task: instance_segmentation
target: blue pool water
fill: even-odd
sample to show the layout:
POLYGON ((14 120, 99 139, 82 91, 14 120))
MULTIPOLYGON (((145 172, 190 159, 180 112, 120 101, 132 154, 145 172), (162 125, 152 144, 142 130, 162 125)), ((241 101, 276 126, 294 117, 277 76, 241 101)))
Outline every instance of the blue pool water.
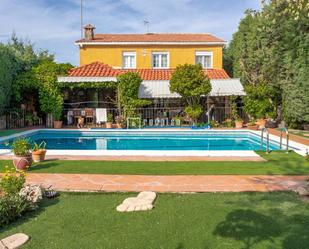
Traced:
MULTIPOLYGON (((219 131, 207 131, 171 132, 163 131, 146 132, 126 131, 122 132, 112 131, 88 131, 84 132, 71 130, 62 131, 52 130, 39 130, 26 136, 30 141, 39 143, 45 140, 48 149, 67 150, 260 150, 260 137, 251 132, 241 131, 233 131, 229 132, 219 131)), ((0 141, 0 149, 6 149, 10 148, 11 140, 0 141)), ((272 150, 279 150, 279 144, 271 140, 269 147, 272 150)), ((263 149, 267 146, 264 142, 263 149)))

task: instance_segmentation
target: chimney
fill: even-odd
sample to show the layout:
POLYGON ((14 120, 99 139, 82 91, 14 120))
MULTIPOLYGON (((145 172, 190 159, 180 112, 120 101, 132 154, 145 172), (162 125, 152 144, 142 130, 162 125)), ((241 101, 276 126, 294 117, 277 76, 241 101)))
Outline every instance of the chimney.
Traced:
POLYGON ((93 25, 89 24, 88 23, 85 27, 84 25, 84 38, 87 40, 93 40, 94 38, 94 31, 95 27, 93 25))

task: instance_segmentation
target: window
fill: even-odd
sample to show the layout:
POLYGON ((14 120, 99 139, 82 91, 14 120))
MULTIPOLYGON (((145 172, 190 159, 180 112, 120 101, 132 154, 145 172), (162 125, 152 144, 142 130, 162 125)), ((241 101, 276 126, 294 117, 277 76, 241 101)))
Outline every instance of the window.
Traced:
POLYGON ((169 53, 167 52, 153 52, 152 55, 152 67, 155 68, 169 68, 169 53))
POLYGON ((210 69, 208 68, 213 68, 213 53, 211 52, 196 52, 196 64, 201 64, 203 68, 210 69))
POLYGON ((136 68, 136 52, 123 52, 123 68, 128 69, 136 68))

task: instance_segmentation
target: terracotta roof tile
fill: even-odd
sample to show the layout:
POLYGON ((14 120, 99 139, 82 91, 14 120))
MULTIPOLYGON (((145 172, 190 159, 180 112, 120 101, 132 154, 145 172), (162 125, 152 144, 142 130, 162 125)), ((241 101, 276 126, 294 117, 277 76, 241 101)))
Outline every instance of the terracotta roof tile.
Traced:
POLYGON ((182 33, 184 34, 176 33, 150 33, 146 34, 95 34, 94 39, 92 40, 82 39, 75 42, 225 42, 225 41, 210 34, 202 33, 204 34, 182 33))
MULTIPOLYGON (((110 66, 100 62, 94 62, 80 67, 74 68, 69 71, 69 76, 72 77, 115 77, 121 74, 129 71, 136 72, 140 75, 143 80, 170 80, 172 74, 175 69, 115 69, 110 66)), ((211 79, 228 79, 229 77, 227 73, 226 73, 224 69, 207 69, 203 72, 211 79)))

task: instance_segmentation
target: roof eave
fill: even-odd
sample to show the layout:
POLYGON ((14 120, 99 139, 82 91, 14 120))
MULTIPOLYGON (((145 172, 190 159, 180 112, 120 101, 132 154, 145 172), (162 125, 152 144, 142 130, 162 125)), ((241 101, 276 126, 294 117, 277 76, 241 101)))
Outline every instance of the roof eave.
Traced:
POLYGON ((227 42, 225 41, 218 41, 212 42, 208 41, 202 42, 112 42, 92 41, 76 41, 75 44, 81 47, 85 45, 129 45, 218 45, 223 46, 227 44, 227 42))

